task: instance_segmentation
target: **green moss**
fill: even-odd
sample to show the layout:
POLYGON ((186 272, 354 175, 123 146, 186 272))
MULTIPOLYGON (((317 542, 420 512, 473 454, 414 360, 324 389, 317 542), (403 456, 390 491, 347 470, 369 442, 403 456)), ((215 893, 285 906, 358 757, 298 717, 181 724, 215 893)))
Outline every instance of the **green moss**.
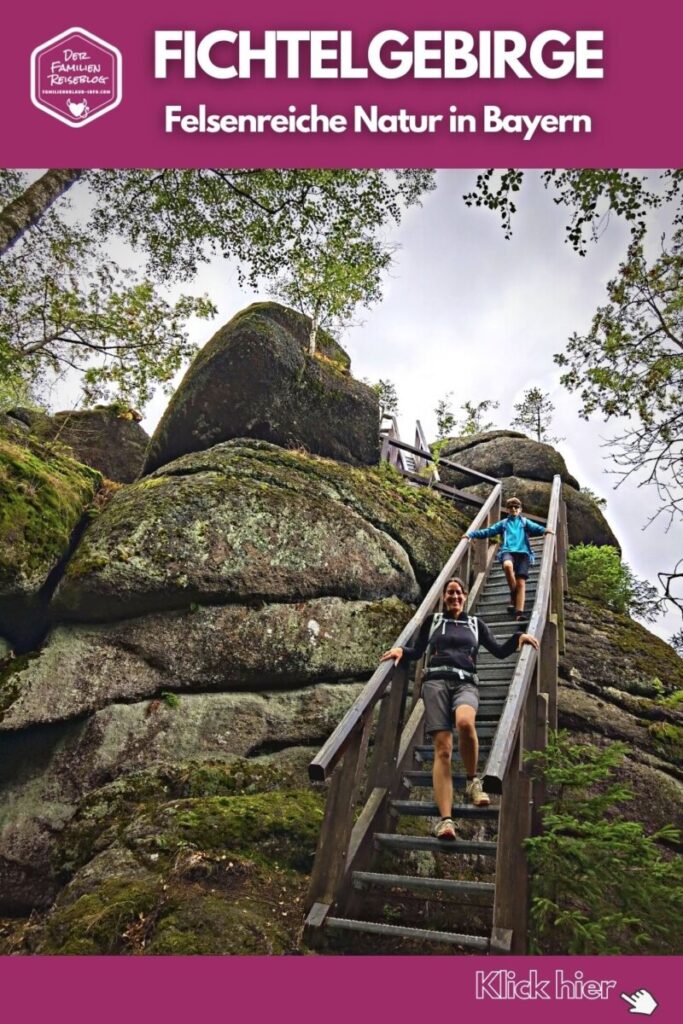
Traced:
POLYGON ((11 659, 0 671, 0 721, 2 721, 5 712, 14 702, 21 693, 21 686, 20 673, 28 666, 29 662, 39 655, 32 653, 11 659))
POLYGON ((118 878, 113 878, 101 884, 96 891, 82 896, 71 905, 56 910, 47 920, 43 936, 36 951, 42 954, 100 954, 104 955, 130 951, 127 930, 154 911, 162 895, 161 883, 156 881, 147 883, 133 882, 118 878))
POLYGON ((189 845, 204 852, 225 852, 233 854, 246 854, 257 863, 272 863, 302 871, 310 870, 323 814, 321 798, 318 794, 305 790, 248 796, 199 798, 177 802, 163 807, 154 822, 153 846, 156 850, 173 856, 179 848, 189 845))
POLYGON ((91 793, 81 804, 76 815, 70 821, 59 838, 56 859, 59 874, 65 881, 94 856, 115 841, 126 842, 125 834, 132 822, 143 817, 152 820, 159 809, 173 801, 210 799, 216 797, 264 794, 279 794, 266 801, 276 804, 280 795, 296 786, 294 772, 266 763, 240 758, 227 762, 188 762, 129 774, 91 793))
POLYGON ((683 710, 683 688, 673 693, 666 697, 661 698, 658 703, 662 706, 671 710, 683 710))
POLYGON ((407 552, 419 583, 423 588, 429 586, 469 524, 471 517, 428 488, 411 487, 400 474, 386 464, 373 468, 359 468, 302 452, 282 449, 267 442, 255 441, 233 441, 224 443, 209 451, 183 456, 171 465, 156 471, 158 478, 203 472, 222 475, 226 481, 233 479, 235 487, 246 477, 271 487, 268 500, 278 501, 276 488, 281 488, 283 501, 288 491, 305 495, 309 503, 321 498, 342 503, 398 542, 407 552))
POLYGON ((196 892, 161 915, 146 951, 152 955, 268 955, 292 952, 292 938, 277 919, 272 906, 248 897, 236 900, 232 894, 208 894, 196 892))
POLYGON ((656 751, 664 758, 675 763, 683 764, 683 727, 674 723, 662 722, 656 722, 649 726, 648 731, 651 737, 656 751))
POLYGON ((683 689, 683 661, 671 646, 627 615, 611 612, 600 603, 584 598, 578 598, 571 592, 568 612, 570 617, 569 628, 574 615, 583 628, 590 627, 588 642, 585 632, 578 633, 576 640, 570 638, 570 660, 581 668, 585 662, 585 672, 598 683, 604 674, 610 684, 628 692, 654 698, 683 689))
POLYGON ((0 585, 15 584, 42 580, 52 566, 66 550, 72 533, 86 506, 101 485, 102 478, 99 473, 72 460, 48 452, 43 445, 33 442, 30 447, 13 443, 0 436, 0 585))

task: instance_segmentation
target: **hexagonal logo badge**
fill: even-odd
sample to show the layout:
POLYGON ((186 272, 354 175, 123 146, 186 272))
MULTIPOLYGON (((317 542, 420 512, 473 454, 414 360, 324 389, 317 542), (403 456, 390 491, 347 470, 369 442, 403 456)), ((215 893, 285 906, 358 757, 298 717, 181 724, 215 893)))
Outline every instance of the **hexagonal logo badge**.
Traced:
POLYGON ((122 57, 117 48, 82 28, 71 28, 37 47, 31 54, 31 100, 36 107, 71 127, 82 127, 117 107, 122 97, 122 57))

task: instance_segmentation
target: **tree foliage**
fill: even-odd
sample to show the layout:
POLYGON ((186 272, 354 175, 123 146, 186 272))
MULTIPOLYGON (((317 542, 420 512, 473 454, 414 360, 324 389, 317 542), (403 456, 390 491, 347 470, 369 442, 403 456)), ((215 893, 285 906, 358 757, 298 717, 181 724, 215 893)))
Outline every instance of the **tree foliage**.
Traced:
POLYGON ((292 253, 286 266, 276 277, 273 286, 274 294, 310 318, 309 354, 315 354, 318 331, 324 329, 338 336, 351 324, 355 310, 360 306, 366 308, 380 300, 382 295, 382 275, 391 263, 393 248, 368 235, 352 239, 344 234, 336 234, 330 237, 322 236, 306 248, 292 253))
POLYGON ((485 419, 489 409, 496 409, 500 406, 498 401, 490 400, 483 400, 477 403, 467 401, 460 406, 464 416, 456 422, 456 431, 458 436, 469 436, 492 429, 494 427, 494 423, 485 419))
POLYGON ((511 421, 511 426, 518 426, 522 429, 533 433, 538 442, 555 443, 562 439, 548 435, 548 431, 552 422, 552 415, 555 408, 548 394, 537 387, 531 387, 525 391, 520 402, 514 405, 515 418, 511 421))
POLYGON ((399 404, 397 391, 395 385, 391 380, 380 379, 370 385, 377 394, 379 399, 381 414, 397 416, 399 412, 399 404))
POLYGON ((239 281, 254 286, 277 279, 284 269, 304 266, 307 251, 328 242, 336 256, 345 237, 351 241, 378 236, 386 226, 399 222, 405 208, 419 202, 425 192, 433 187, 433 172, 425 170, 404 171, 299 169, 287 170, 170 169, 159 171, 142 170, 89 172, 88 182, 98 198, 94 221, 101 234, 119 233, 148 258, 150 269, 164 278, 191 279, 200 264, 216 254, 237 262, 239 281))
POLYGON ((453 434, 456 420, 451 404, 452 398, 452 392, 449 392, 442 398, 438 400, 434 410, 437 423, 437 440, 443 440, 453 434))
MULTIPOLYGON (((566 240, 580 256, 586 254, 589 243, 598 239, 613 216, 630 226, 631 243, 618 275, 608 286, 608 304, 597 311, 588 335, 571 337, 566 352, 556 355, 556 362, 567 369, 561 380, 568 389, 580 393, 583 417, 599 412, 607 419, 623 419, 619 433, 607 443, 622 479, 635 475, 641 484, 653 484, 659 499, 650 521, 663 513, 669 525, 683 514, 683 289, 681 283, 683 248, 683 169, 648 174, 612 169, 545 170, 540 178, 556 204, 567 210, 566 240), (672 237, 663 242, 660 256, 648 266, 644 249, 651 212, 666 209, 671 215, 672 237)), ((464 197, 468 205, 490 209, 500 216, 506 237, 510 237, 525 173, 514 169, 501 172, 488 170, 478 175, 474 190, 464 197)), ((659 573, 667 598, 683 612, 683 559, 671 571, 659 573)))
POLYGON ((1 284, 5 295, 0 314, 0 370, 33 384, 68 367, 81 373, 87 402, 115 393, 139 406, 146 402, 155 384, 168 381, 193 352, 185 328, 189 316, 209 316, 214 309, 208 300, 185 297, 170 305, 158 288, 193 277, 199 265, 218 255, 234 262, 240 282, 254 286, 276 282, 314 319, 313 348, 318 327, 347 320, 353 308, 376 301, 381 295, 380 276, 391 260, 391 249, 381 241, 381 231, 433 186, 433 171, 414 170, 390 172, 370 170, 123 170, 64 172, 63 180, 47 181, 49 173, 32 186, 14 172, 5 172, 0 183, 8 232, 27 232, 3 260, 1 284), (54 198, 79 176, 94 198, 92 214, 77 226, 61 217, 65 202, 54 198), (111 256, 112 242, 118 239, 137 250, 146 267, 142 275, 116 265, 111 256))
MULTIPOLYGON (((598 239, 612 216, 622 218, 629 224, 634 240, 641 240, 646 232, 648 214, 667 205, 678 204, 683 196, 683 169, 668 170, 654 176, 616 169, 569 169, 542 171, 541 179, 556 205, 562 206, 569 212, 569 221, 566 227, 566 240, 580 256, 586 254, 589 242, 598 239)), ((489 169, 478 174, 474 190, 463 197, 467 205, 489 209, 499 215, 506 238, 512 238, 512 222, 518 206, 518 195, 523 185, 524 171, 513 169, 502 171, 489 169)), ((674 224, 683 225, 683 210, 678 206, 674 216, 674 224)))
MULTIPOLYGON (((13 389, 36 392, 68 370, 80 374, 85 404, 117 396, 134 405, 144 406, 156 385, 167 383, 195 350, 188 337, 188 319, 193 316, 207 318, 216 311, 208 299, 182 296, 174 303, 167 301, 152 281, 130 269, 120 268, 107 254, 106 247, 76 225, 69 223, 52 206, 3 257, 0 266, 0 374, 13 389)), ((4 190, 22 188, 22 181, 11 174, 3 179, 4 190)))
POLYGON ((667 826, 648 836, 641 824, 624 818, 632 793, 614 780, 614 772, 624 758, 625 746, 614 743, 607 747, 573 744, 566 733, 553 734, 546 750, 529 756, 535 774, 545 780, 550 801, 541 810, 543 833, 525 842, 532 875, 531 937, 532 952, 544 954, 680 954, 680 921, 683 910, 683 857, 664 857, 662 844, 676 844, 681 836, 673 826, 667 826))
POLYGON ((616 463, 625 478, 636 472, 656 487, 661 501, 656 514, 683 515, 683 230, 677 230, 671 244, 650 267, 646 262, 641 243, 634 243, 616 278, 608 283, 608 303, 596 312, 588 335, 572 335, 565 352, 555 356, 555 361, 566 370, 561 379, 567 389, 580 393, 581 415, 585 418, 598 411, 605 419, 624 418, 628 422, 610 443, 616 463))
POLYGON ((569 548, 567 562, 570 587, 573 593, 599 602, 611 610, 620 613, 628 613, 646 622, 654 622, 663 611, 663 599, 654 586, 636 576, 627 564, 621 561, 619 553, 613 546, 598 546, 581 544, 569 548))
POLYGON ((460 406, 462 416, 458 419, 452 409, 452 392, 448 392, 442 399, 438 401, 434 411, 437 419, 437 440, 442 440, 450 436, 460 437, 469 436, 492 429, 495 423, 485 419, 489 409, 495 409, 499 408, 499 402, 487 399, 476 403, 468 400, 460 406))

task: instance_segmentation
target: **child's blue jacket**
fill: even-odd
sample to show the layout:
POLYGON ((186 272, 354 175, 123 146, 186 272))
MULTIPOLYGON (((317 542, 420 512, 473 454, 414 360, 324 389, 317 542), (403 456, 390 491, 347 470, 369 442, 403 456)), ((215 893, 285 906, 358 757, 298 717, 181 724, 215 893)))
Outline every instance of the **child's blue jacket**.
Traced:
POLYGON ((497 560, 502 561, 504 554, 509 553, 523 553, 529 555, 531 565, 535 562, 535 557, 529 543, 529 535, 541 535, 546 532, 546 528, 521 516, 507 517, 487 528, 467 532, 467 536, 474 538, 501 536, 502 541, 497 560))

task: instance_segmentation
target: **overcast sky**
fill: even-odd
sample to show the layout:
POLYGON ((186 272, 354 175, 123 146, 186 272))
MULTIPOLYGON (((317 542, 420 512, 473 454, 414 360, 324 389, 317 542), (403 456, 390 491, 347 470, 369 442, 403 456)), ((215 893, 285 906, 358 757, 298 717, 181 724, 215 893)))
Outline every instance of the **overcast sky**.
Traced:
MULTIPOLYGON (((615 273, 627 247, 628 233, 615 218, 583 259, 565 241, 566 210, 556 207, 534 172, 528 172, 519 199, 512 240, 505 240, 498 218, 490 212, 466 207, 461 196, 473 187, 476 171, 441 171, 435 189, 419 208, 411 209, 388 239, 399 246, 382 302, 363 316, 363 324, 350 329, 341 341, 351 357, 354 377, 393 380, 399 395, 401 435, 412 444, 415 420, 420 419, 430 441, 436 434, 435 404, 450 391, 455 412, 464 401, 498 400, 501 407, 490 414, 497 427, 508 427, 524 390, 535 385, 550 393, 556 408, 551 433, 566 438, 557 446, 580 483, 608 499, 606 516, 623 546, 623 557, 637 574, 656 583, 657 570, 670 569, 683 553, 683 529, 679 523, 667 533, 659 520, 642 532, 657 503, 653 489, 628 481, 614 491, 615 477, 609 475, 609 450, 602 446, 617 428, 596 418, 587 423, 578 417, 579 400, 562 388, 552 354, 561 351, 572 332, 586 333, 596 307, 605 301, 605 284, 615 273)), ((220 311, 215 321, 195 326, 194 339, 203 345, 215 330, 249 302, 269 296, 240 289, 234 267, 219 259, 201 272, 192 290, 208 293, 220 311)), ((143 424, 151 434, 168 401, 161 393, 148 406, 143 424)), ((672 610, 651 629, 667 638, 682 625, 680 614, 672 610)), ((661 216, 648 233, 653 249, 669 224, 661 216)), ((71 191, 75 208, 87 201, 82 189, 71 191)), ((68 394, 64 392, 55 397, 63 406, 68 394)))

